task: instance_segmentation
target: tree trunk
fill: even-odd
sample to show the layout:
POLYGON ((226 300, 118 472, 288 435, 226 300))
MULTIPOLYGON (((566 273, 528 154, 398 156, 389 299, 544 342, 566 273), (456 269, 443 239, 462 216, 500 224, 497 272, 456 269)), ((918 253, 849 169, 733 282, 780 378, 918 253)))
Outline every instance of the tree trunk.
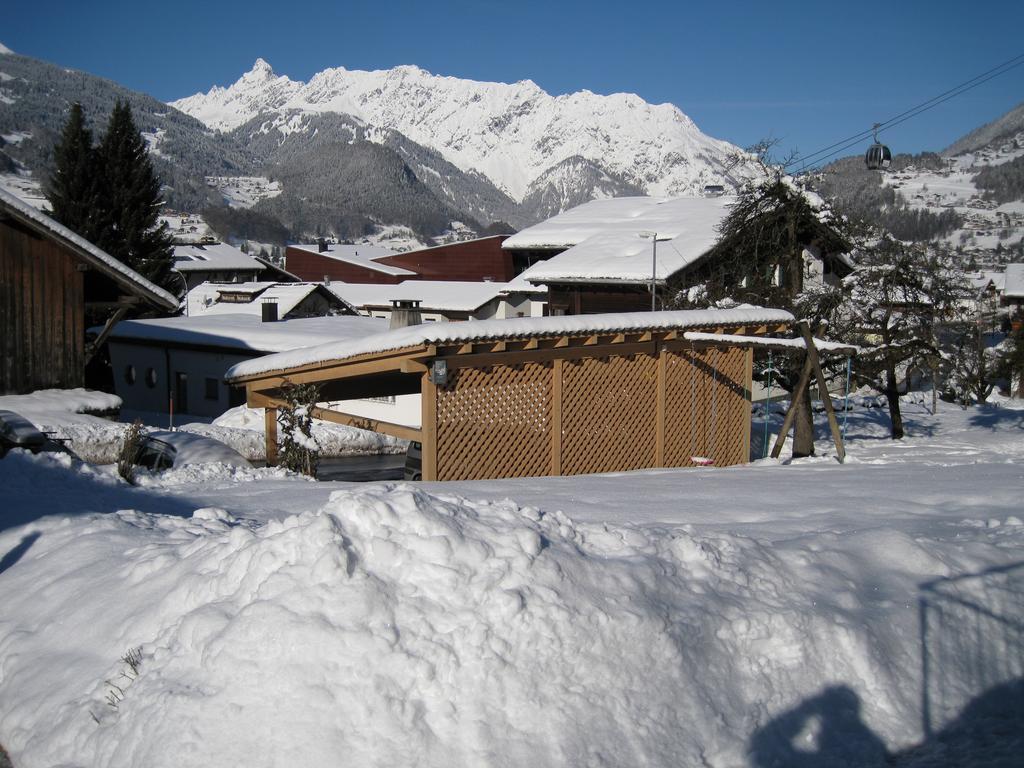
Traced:
POLYGON ((797 401, 794 414, 794 431, 792 457, 797 458, 814 455, 814 438, 813 417, 809 387, 804 390, 803 396, 797 401))
POLYGON ((894 365, 887 363, 886 370, 886 388, 885 393, 887 398, 891 421, 891 435, 892 439, 902 439, 904 436, 904 430, 899 401, 899 396, 896 373, 894 365))

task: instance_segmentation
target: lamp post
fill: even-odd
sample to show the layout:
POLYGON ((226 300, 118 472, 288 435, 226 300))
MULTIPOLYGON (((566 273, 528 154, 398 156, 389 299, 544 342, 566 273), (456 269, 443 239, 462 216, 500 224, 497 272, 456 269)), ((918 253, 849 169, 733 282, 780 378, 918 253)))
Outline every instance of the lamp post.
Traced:
POLYGON ((663 241, 670 239, 666 236, 659 237, 658 233, 654 231, 640 231, 637 236, 646 239, 651 239, 652 243, 652 267, 650 287, 651 297, 651 312, 656 311, 657 253, 657 243, 659 239, 663 241))
POLYGON ((182 280, 184 292, 183 293, 183 298, 185 310, 185 316, 189 317, 188 298, 188 294, 189 290, 187 280, 183 274, 179 270, 171 268, 170 272, 178 277, 182 280))

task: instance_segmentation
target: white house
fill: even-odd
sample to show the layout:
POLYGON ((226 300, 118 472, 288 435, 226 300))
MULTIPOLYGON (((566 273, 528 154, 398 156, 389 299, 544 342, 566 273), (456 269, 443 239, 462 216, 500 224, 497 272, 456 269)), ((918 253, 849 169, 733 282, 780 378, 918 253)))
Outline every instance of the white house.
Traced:
MULTIPOLYGON (((109 339, 116 394, 123 399, 125 411, 156 413, 182 413, 193 416, 214 417, 245 401, 244 391, 230 388, 223 381, 224 373, 235 364, 255 357, 343 339, 362 339, 387 330, 387 323, 379 319, 351 315, 266 321, 254 314, 215 313, 196 316, 124 321, 116 326, 109 339)), ((355 404, 347 410, 390 422, 403 423, 402 408, 418 414, 418 402, 409 405, 391 400, 355 404)))
POLYGON ((356 309, 343 299, 320 283, 292 283, 258 282, 233 283, 204 282, 188 292, 186 303, 188 316, 224 314, 249 314, 274 320, 295 319, 305 317, 318 317, 332 315, 357 314, 356 309))
MULTIPOLYGON (((651 291, 659 292, 674 278, 698 267, 719 240, 719 229, 736 198, 718 194, 702 197, 626 197, 591 201, 571 209, 509 237, 501 246, 532 264, 518 278, 549 288, 549 314, 582 314, 646 309, 651 306, 651 291)), ((811 247, 804 252, 808 279, 830 280, 834 277, 835 257, 824 259, 811 247)), ((841 268, 847 272, 853 264, 843 256, 841 268)))

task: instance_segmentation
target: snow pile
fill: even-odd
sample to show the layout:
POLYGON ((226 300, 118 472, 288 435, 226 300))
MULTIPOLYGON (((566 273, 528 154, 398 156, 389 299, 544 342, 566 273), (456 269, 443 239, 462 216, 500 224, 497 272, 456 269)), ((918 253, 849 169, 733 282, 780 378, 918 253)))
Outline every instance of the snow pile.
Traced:
MULTIPOLYGON (((227 411, 209 424, 196 423, 183 425, 180 430, 207 436, 223 442, 250 460, 265 460, 265 425, 263 408, 251 408, 241 405, 227 411)), ((314 419, 313 436, 323 456, 341 456, 373 454, 403 453, 407 446, 406 441, 383 434, 314 419)))
POLYGON ((35 425, 38 429, 66 442, 69 449, 84 460, 101 464, 111 463, 116 461, 127 425, 107 420, 90 414, 119 410, 122 400, 115 395, 78 388, 66 390, 41 390, 25 395, 0 396, 0 409, 11 410, 23 416, 35 425))
POLYGON ((774 543, 732 533, 575 523, 567 516, 505 502, 478 502, 397 485, 336 492, 322 508, 258 526, 239 522, 221 508, 201 508, 188 519, 121 511, 113 515, 47 520, 0 535, 0 553, 24 548, 0 580, 0 730, 17 765, 187 766, 192 765, 535 765, 789 765, 818 738, 824 750, 836 728, 846 732, 846 755, 870 764, 886 750, 907 748, 921 737, 919 599, 937 600, 929 629, 943 695, 933 725, 940 730, 977 692, 1023 674, 1011 631, 980 643, 959 633, 966 616, 985 634, 999 623, 961 607, 969 602, 1020 626, 1020 585, 1003 572, 994 582, 935 581, 1017 558, 1024 535, 1019 519, 998 520, 980 529, 966 519, 944 537, 880 528, 849 531, 825 529, 774 543), (120 659, 138 647, 138 663, 120 659))

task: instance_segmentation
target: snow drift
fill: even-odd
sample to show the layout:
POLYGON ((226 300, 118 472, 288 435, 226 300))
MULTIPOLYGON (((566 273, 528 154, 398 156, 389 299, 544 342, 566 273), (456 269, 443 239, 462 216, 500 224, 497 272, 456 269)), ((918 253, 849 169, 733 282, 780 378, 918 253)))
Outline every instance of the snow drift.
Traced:
MULTIPOLYGON (((734 533, 573 522, 568 516, 510 502, 475 502, 398 483, 335 492, 322 508, 258 526, 209 507, 184 518, 133 512, 48 519, 0 534, 0 552, 19 551, 0 582, 0 735, 19 768, 59 765, 149 766, 274 765, 694 765, 794 764, 784 745, 803 728, 809 745, 823 722, 847 734, 866 765, 921 739, 921 632, 918 605, 924 583, 1009 560, 1022 537, 1019 519, 991 521, 989 537, 913 534, 889 528, 814 531, 774 544, 734 533)), ((943 691, 936 731, 982 690, 1021 675, 1019 656, 1007 657, 997 646, 942 657, 943 691)), ((941 640, 956 635, 956 601, 930 631, 941 640)), ((1020 613, 1020 591, 993 610, 1020 613)), ((986 605, 984 582, 970 596, 986 605)))

